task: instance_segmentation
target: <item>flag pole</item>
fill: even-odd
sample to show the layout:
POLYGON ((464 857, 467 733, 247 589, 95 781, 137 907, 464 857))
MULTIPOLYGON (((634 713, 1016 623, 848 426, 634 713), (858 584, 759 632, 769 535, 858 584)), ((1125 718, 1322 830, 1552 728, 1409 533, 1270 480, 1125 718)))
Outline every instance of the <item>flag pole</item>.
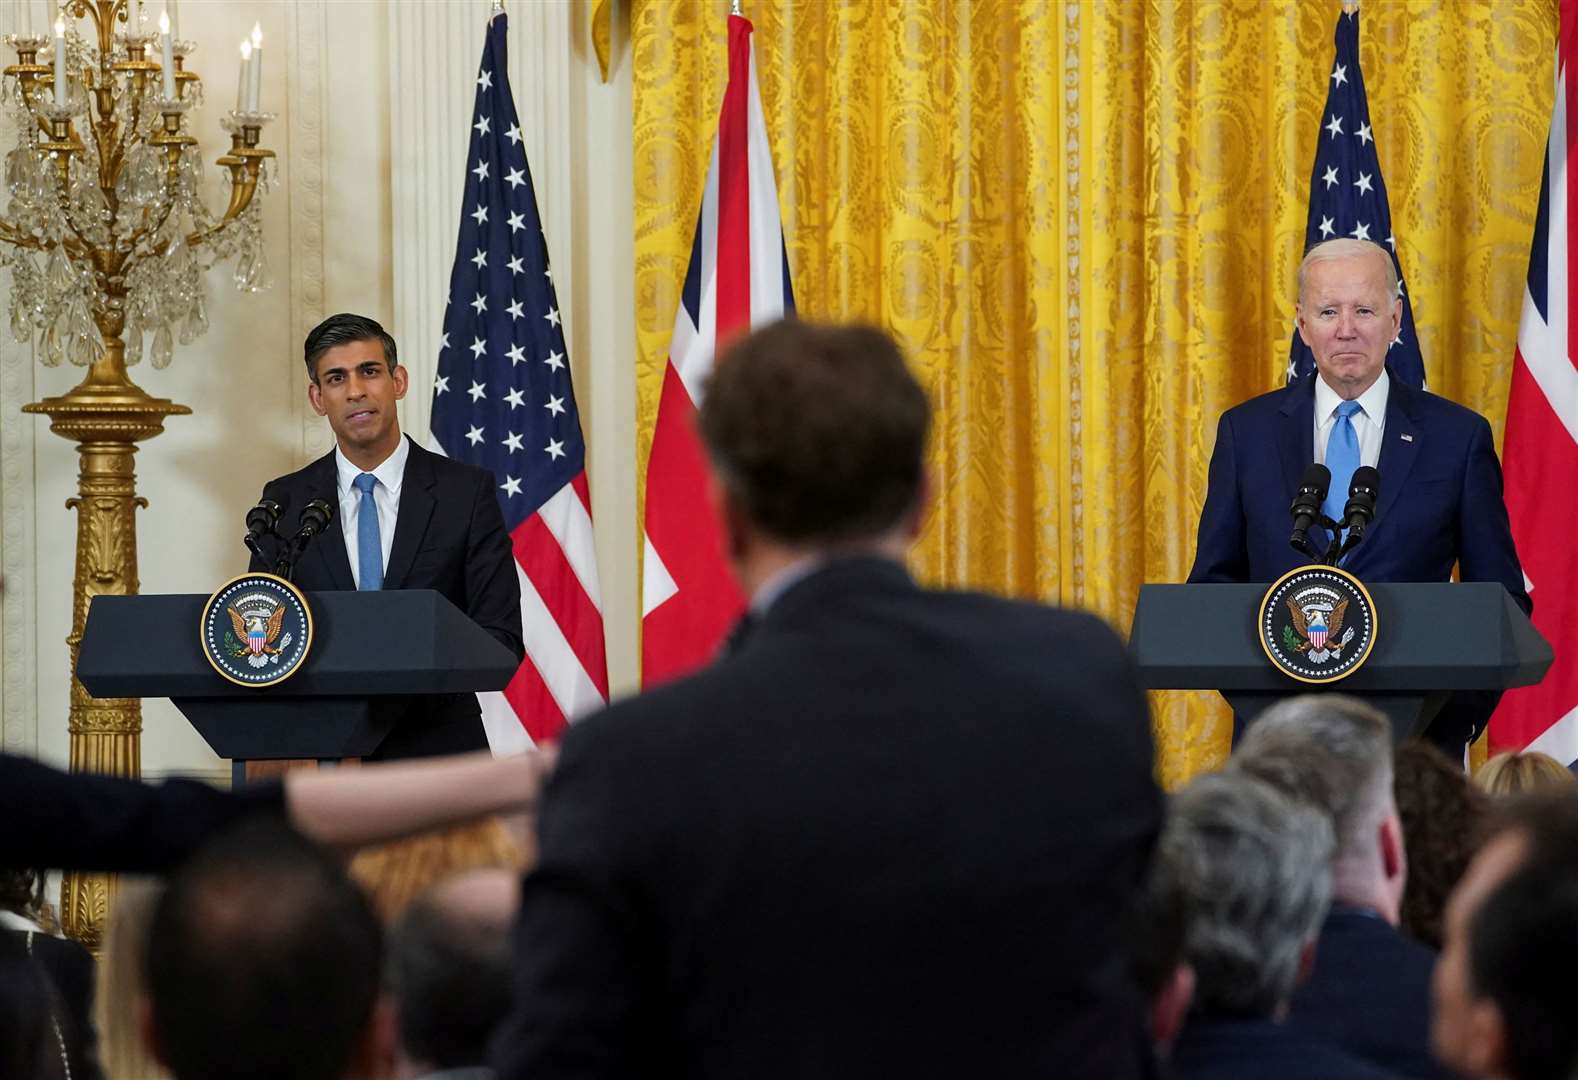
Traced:
POLYGON ((741 0, 732 0, 730 14, 734 16, 739 16, 743 17, 743 12, 741 4, 741 0))

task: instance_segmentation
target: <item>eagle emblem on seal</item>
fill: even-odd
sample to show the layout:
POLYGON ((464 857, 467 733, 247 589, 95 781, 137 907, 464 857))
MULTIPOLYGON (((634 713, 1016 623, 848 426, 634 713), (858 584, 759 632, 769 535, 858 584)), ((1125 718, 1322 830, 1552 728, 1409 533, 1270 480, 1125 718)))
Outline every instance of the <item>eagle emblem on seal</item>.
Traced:
POLYGON ((1354 638, 1355 630, 1350 626, 1344 634, 1343 625, 1349 602, 1347 598, 1337 599, 1325 589, 1316 589, 1285 600, 1290 614, 1292 626, 1288 632, 1287 646, 1305 655, 1313 663, 1322 663, 1330 657, 1340 658, 1343 648, 1354 638))
POLYGON ((232 656, 238 660, 244 658, 250 667, 259 668, 277 660, 278 655, 292 643, 288 634, 275 647, 275 641, 279 639, 287 610, 282 603, 270 609, 262 605, 250 606, 243 610, 237 606, 228 606, 227 611, 234 633, 233 639, 226 641, 232 656))

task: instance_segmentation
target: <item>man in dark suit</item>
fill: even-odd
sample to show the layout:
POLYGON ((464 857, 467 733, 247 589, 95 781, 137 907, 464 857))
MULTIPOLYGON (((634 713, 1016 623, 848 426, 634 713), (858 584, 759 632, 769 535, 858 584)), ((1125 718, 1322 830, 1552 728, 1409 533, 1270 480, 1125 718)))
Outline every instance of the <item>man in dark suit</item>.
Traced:
POLYGON ((1331 820, 1337 845, 1332 859, 1333 904, 1321 927, 1312 970, 1294 996, 1288 1021, 1297 1029, 1400 1076, 1444 1080, 1451 1075, 1435 1061, 1430 1050, 1430 983, 1437 959, 1433 951, 1398 930, 1406 873, 1405 841, 1393 794, 1391 725, 1379 711, 1344 695, 1326 694, 1291 698, 1265 711, 1248 730, 1232 758, 1233 768, 1254 776, 1324 812, 1331 820))
POLYGON ((569 728, 541 816, 538 863, 523 883, 514 1007, 495 1052, 503 1078, 670 1076, 691 1078, 1141 1076, 1148 1066, 1142 1009, 1118 940, 1126 909, 1141 882, 1161 820, 1146 704, 1119 640, 1094 617, 981 595, 921 589, 901 562, 923 519, 928 403, 891 338, 878 331, 781 323, 744 338, 720 360, 699 413, 734 571, 751 603, 753 627, 709 670, 612 707, 569 728))
MULTIPOLYGON (((329 420, 337 448, 299 471, 268 482, 261 496, 293 509, 319 499, 336 510, 329 524, 295 566, 293 582, 303 590, 435 589, 520 658, 524 656, 517 571, 490 472, 425 451, 401 434, 395 405, 407 391, 407 372, 398 362, 395 341, 376 321, 357 315, 337 313, 310 331, 305 343, 309 404, 329 420)), ((412 698, 373 759, 391 759, 461 752, 488 746, 477 701, 471 693, 412 698)), ((272 569, 268 562, 254 554, 252 571, 272 569)))
MULTIPOLYGON (((1362 464, 1378 468, 1381 497, 1363 543, 1346 556, 1341 565, 1365 581, 1447 581, 1456 563, 1462 580, 1500 582, 1526 612, 1532 608, 1511 534, 1491 428, 1483 417, 1459 405, 1392 379, 1384 366, 1388 347, 1399 331, 1402 307, 1394 263, 1384 249, 1369 241, 1342 239, 1317 244, 1306 256, 1299 272, 1298 328, 1315 357, 1316 373, 1228 410, 1220 419, 1190 582, 1270 582, 1310 560, 1290 547, 1290 506, 1310 462, 1324 463, 1333 471, 1325 512, 1340 521, 1353 471, 1362 464)), ((1431 737, 1457 757, 1495 701, 1462 700, 1432 726, 1431 737)), ((1317 526, 1310 533, 1321 550, 1327 534, 1317 526)))
POLYGON ((1187 910, 1186 958, 1196 974, 1193 1008, 1170 1052, 1170 1075, 1179 1080, 1381 1080, 1392 1075, 1282 1020, 1297 981, 1305 968, 1330 897, 1333 833, 1327 816, 1246 772, 1233 770, 1199 776, 1172 798, 1158 858, 1181 885, 1187 910))

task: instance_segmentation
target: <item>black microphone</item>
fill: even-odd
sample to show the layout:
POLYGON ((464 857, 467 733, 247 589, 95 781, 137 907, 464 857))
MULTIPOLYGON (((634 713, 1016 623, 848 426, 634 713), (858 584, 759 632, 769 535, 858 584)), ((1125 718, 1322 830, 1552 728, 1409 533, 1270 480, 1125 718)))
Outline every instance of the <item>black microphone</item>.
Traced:
POLYGON ((1308 529, 1322 520, 1321 508, 1326 498, 1331 478, 1329 468, 1319 463, 1312 463, 1305 471, 1290 509, 1295 524, 1289 542, 1298 551, 1318 561, 1323 557, 1315 550, 1308 537, 1308 529))
POLYGON ((264 552, 262 542, 265 537, 273 537, 277 542, 281 539, 276 530, 277 523, 284 509, 281 503, 273 500, 263 499, 247 513, 245 520, 247 532, 242 541, 259 559, 266 560, 270 557, 264 552))
POLYGON ((310 501, 303 508, 299 517, 299 529, 297 535, 303 544, 312 537, 322 532, 328 525, 333 515, 332 507, 327 501, 315 499, 310 501))
POLYGON ((1342 549, 1344 553, 1362 541, 1366 527, 1373 520, 1379 495, 1380 476, 1377 469, 1370 466, 1362 466, 1355 470, 1351 481, 1349 498, 1345 506, 1343 528, 1347 534, 1342 549))

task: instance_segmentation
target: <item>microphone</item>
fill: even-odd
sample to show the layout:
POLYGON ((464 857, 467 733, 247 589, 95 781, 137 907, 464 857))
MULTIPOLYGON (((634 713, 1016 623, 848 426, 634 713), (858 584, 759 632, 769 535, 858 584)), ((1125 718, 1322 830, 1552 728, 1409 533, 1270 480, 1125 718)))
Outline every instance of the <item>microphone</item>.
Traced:
POLYGON ((1305 471, 1290 509, 1295 524, 1289 542, 1298 551, 1319 562, 1321 557, 1309 540, 1308 529, 1322 520, 1321 508, 1330 486, 1331 475, 1327 466, 1313 462, 1305 471))
POLYGON ((304 547, 306 541, 322 532, 328 525, 333 515, 332 507, 327 501, 315 499, 307 503, 303 508, 299 517, 299 529, 297 535, 304 547))
POLYGON ((245 520, 247 533, 243 540, 248 549, 260 559, 268 559, 262 548, 262 540, 271 535, 276 541, 280 538, 275 528, 284 508, 282 504, 274 500, 264 499, 247 513, 245 520))
POLYGON ((1362 466, 1355 470, 1351 481, 1349 499, 1345 505, 1343 526, 1346 536, 1342 546, 1343 554, 1362 541, 1366 527, 1373 520, 1379 495, 1380 476, 1377 469, 1370 466, 1362 466))

